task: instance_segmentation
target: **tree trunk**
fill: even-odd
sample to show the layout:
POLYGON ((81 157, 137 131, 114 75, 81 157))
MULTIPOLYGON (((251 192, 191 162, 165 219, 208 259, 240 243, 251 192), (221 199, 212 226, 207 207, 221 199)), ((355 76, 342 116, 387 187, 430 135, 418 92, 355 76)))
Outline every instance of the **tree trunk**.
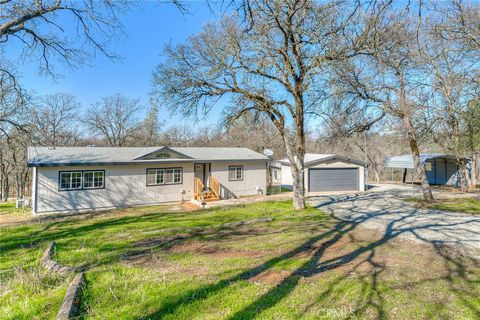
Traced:
POLYGON ((404 183, 406 183, 407 171, 407 169, 404 169, 402 181, 404 183))
MULTIPOLYGON (((297 160, 296 163, 291 166, 292 170, 293 190, 294 195, 293 198, 293 205, 295 210, 305 210, 305 199, 304 176, 304 168, 303 161, 299 161, 297 160)), ((295 156, 296 160, 298 158, 295 156)))
POLYGON ((293 148, 296 152, 294 154, 291 146, 286 135, 283 135, 287 156, 291 165, 293 193, 293 202, 294 210, 305 210, 305 199, 304 176, 304 151, 302 147, 298 148, 299 147, 293 148), (300 151, 300 154, 297 153, 300 151))
MULTIPOLYGON (((2 165, 0 172, 0 202, 3 198, 3 180, 4 182, 3 176, 4 178, 3 173, 3 167, 2 165)), ((0 165, 1 167, 1 163, 0 165)))
POLYGON ((415 169, 416 174, 420 181, 422 189, 423 195, 425 201, 430 202, 434 200, 433 196, 423 164, 421 162, 420 153, 416 137, 415 129, 409 117, 405 116, 403 119, 405 127, 407 131, 407 135, 411 151, 415 169))
POLYGON ((461 158, 457 160, 458 168, 459 168, 458 172, 459 178, 459 187, 462 192, 464 192, 468 191, 468 187, 470 184, 468 177, 466 164, 465 159, 461 158))
POLYGON ((2 199, 3 202, 7 202, 8 201, 9 191, 9 183, 8 178, 4 178, 3 184, 2 199))
POLYGON ((379 171, 376 165, 374 164, 372 164, 372 168, 374 172, 376 183, 380 183, 381 182, 380 180, 380 176, 379 171))
POLYGON ((471 174, 470 187, 474 189, 475 189, 478 182, 477 171, 477 155, 478 154, 474 153, 471 158, 471 174))

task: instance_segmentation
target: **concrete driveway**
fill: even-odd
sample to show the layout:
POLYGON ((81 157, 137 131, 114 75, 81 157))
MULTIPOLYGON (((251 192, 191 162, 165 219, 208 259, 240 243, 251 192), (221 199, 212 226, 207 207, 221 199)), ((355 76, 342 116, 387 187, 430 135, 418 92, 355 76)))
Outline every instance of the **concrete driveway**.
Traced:
POLYGON ((418 187, 384 185, 360 194, 328 195, 313 196, 309 198, 309 203, 329 213, 338 220, 341 228, 351 228, 362 227, 376 229, 383 233, 385 241, 395 238, 400 237, 434 245, 447 245, 457 247, 469 255, 480 257, 480 216, 426 209, 416 208, 413 204, 402 200, 409 197, 421 195, 418 187))

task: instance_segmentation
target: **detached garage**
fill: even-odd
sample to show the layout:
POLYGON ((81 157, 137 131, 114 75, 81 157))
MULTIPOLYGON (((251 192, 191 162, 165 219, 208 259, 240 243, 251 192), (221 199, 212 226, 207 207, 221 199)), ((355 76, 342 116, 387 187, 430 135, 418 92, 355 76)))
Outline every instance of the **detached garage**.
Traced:
MULTIPOLYGON (((343 191, 365 191, 364 174, 365 166, 363 162, 332 154, 313 154, 307 153, 304 160, 305 166, 305 187, 307 192, 320 192, 343 191)), ((288 188, 292 186, 292 176, 289 159, 282 159, 280 162, 282 166, 282 184, 288 188)))

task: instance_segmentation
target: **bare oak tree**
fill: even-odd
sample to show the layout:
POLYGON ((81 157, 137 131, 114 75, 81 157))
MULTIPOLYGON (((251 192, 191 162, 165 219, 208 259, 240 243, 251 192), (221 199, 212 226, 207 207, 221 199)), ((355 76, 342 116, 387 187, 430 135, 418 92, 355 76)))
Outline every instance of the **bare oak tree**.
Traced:
MULTIPOLYGON (((450 132, 454 131, 453 138, 453 146, 460 151, 456 153, 467 152, 471 159, 472 171, 471 187, 476 187, 477 179, 477 161, 479 149, 474 141, 476 124, 475 107, 478 100, 480 84, 480 70, 478 66, 478 61, 480 57, 480 4, 475 1, 450 0, 444 1, 432 2, 429 8, 434 16, 431 32, 438 44, 441 54, 434 56, 433 62, 443 58, 443 64, 435 63, 441 67, 448 66, 448 73, 442 72, 447 81, 438 81, 439 87, 443 87, 442 91, 450 110, 449 115, 450 132), (459 135, 463 136, 461 147, 457 144, 459 135), (474 94, 458 94, 468 90, 474 91, 474 94), (463 122, 465 128, 459 128, 463 122)), ((462 176, 465 176, 465 168, 462 160, 462 176)))
POLYGON ((359 101, 370 101, 375 108, 382 109, 386 114, 399 122, 401 130, 408 142, 413 160, 416 174, 421 183, 424 199, 432 202, 433 197, 423 164, 420 159, 419 138, 419 130, 420 123, 419 119, 423 114, 422 93, 419 89, 424 75, 420 72, 422 65, 419 56, 419 45, 416 20, 413 19, 408 10, 392 9, 389 14, 384 16, 379 25, 375 40, 375 45, 364 55, 355 60, 345 64, 337 69, 338 87, 344 86, 342 94, 346 94, 357 97, 359 101))
POLYGON ((433 31, 436 25, 434 23, 432 28, 427 29, 421 58, 425 61, 424 72, 431 76, 425 77, 428 94, 430 109, 426 118, 433 140, 447 152, 453 155, 459 167, 459 185, 462 190, 468 187, 470 178, 467 169, 467 162, 465 158, 467 151, 462 139, 464 122, 462 116, 467 108, 469 102, 476 97, 474 75, 478 73, 477 60, 479 56, 470 51, 458 50, 452 42, 443 38, 433 31))
POLYGON ((143 108, 138 99, 131 99, 120 94, 115 95, 103 98, 101 102, 97 102, 86 111, 83 121, 88 130, 104 139, 111 146, 126 146, 131 142, 130 140, 134 135, 138 127, 139 123, 137 118, 138 114, 143 108))
MULTIPOLYGON (((20 128, 26 123, 24 114, 27 97, 26 97, 24 92, 18 83, 15 75, 11 71, 3 72, 0 70, 0 136, 9 136, 9 131, 13 128, 20 128)), ((0 69, 5 67, 5 70, 10 67, 8 63, 0 60, 0 69)))
POLYGON ((20 79, 14 64, 24 62, 38 66, 40 73, 56 77, 54 66, 59 61, 73 68, 89 63, 91 57, 99 52, 111 58, 116 56, 108 50, 109 41, 120 35, 121 25, 117 15, 127 9, 129 5, 126 1, 90 0, 1 0, 0 5, 0 93, 2 99, 0 103, 0 129, 4 134, 9 131, 12 126, 26 130, 25 123, 21 122, 24 103, 17 103, 21 99, 25 99, 25 93, 22 88, 20 79), (16 45, 20 53, 19 61, 8 61, 6 52, 16 45), (17 100, 16 107, 12 107, 12 100, 17 100))
POLYGON ((32 134, 34 142, 47 146, 53 146, 74 145, 78 140, 78 133, 77 128, 79 119, 78 115, 80 111, 80 105, 73 95, 61 93, 44 96, 32 107, 30 112, 31 126, 33 126, 32 134))
POLYGON ((471 187, 475 189, 480 181, 479 176, 480 135, 480 102, 478 99, 474 99, 469 101, 466 108, 463 111, 461 117, 464 124, 462 132, 462 137, 463 145, 465 149, 471 156, 471 187))
POLYGON ((445 1, 432 1, 427 9, 434 13, 438 23, 435 26, 435 31, 442 38, 458 45, 457 48, 466 51, 480 51, 480 30, 479 26, 480 16, 480 6, 477 1, 467 0, 447 0, 445 1))
POLYGON ((0 45, 5 46, 14 42, 21 47, 22 57, 31 61, 38 61, 38 65, 43 73, 54 75, 54 59, 59 59, 71 67, 76 67, 80 64, 88 63, 90 55, 100 52, 109 57, 115 57, 107 48, 108 42, 114 37, 119 35, 121 25, 117 15, 128 7, 127 1, 112 1, 102 0, 98 1, 84 0, 80 1, 72 0, 28 0, 24 1, 12 0, 5 0, 0 3, 0 45), (65 25, 67 20, 75 25, 65 25))
POLYGON ((326 85, 323 77, 327 74, 326 70, 333 61, 344 59, 354 54, 358 42, 366 39, 360 27, 352 28, 357 7, 344 1, 332 1, 319 3, 307 0, 273 1, 253 0, 248 2, 248 13, 246 17, 236 15, 225 18, 219 22, 206 25, 201 33, 192 37, 184 44, 167 46, 165 50, 166 62, 158 66, 154 73, 154 81, 156 92, 172 110, 179 111, 186 115, 196 115, 210 111, 219 100, 232 99, 229 107, 225 109, 225 122, 230 123, 247 114, 260 113, 268 118, 276 127, 284 143, 287 156, 290 161, 292 170, 295 209, 305 209, 304 168, 305 140, 305 125, 314 108, 318 107, 315 91, 326 85))

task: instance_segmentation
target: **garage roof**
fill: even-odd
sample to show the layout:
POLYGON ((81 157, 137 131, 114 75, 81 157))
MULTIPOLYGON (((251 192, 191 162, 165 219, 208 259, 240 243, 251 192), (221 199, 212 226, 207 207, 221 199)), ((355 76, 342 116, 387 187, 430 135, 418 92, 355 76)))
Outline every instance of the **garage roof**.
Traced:
MULTIPOLYGON (((319 163, 334 159, 338 159, 344 161, 354 163, 360 165, 365 165, 365 163, 361 161, 356 160, 346 157, 334 154, 322 154, 306 153, 304 159, 304 165, 307 166, 314 163, 319 163)), ((287 157, 283 159, 279 160, 279 162, 285 165, 290 165, 290 162, 287 157)))

